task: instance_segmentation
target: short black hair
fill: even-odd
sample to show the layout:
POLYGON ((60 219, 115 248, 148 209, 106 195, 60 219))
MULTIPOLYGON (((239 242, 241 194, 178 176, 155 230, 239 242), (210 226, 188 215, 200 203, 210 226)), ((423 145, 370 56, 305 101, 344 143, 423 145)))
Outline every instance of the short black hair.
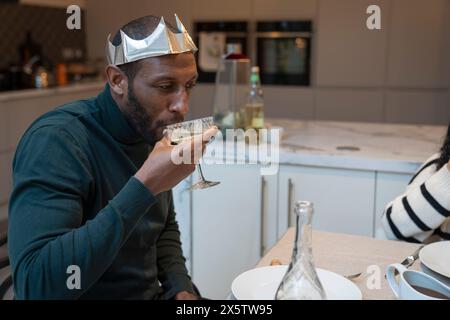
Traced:
MULTIPOLYGON (((141 40, 145 38, 154 31, 159 24, 162 17, 152 16, 154 15, 148 15, 133 20, 129 22, 120 28, 115 34, 112 40, 112 44, 116 46, 120 45, 121 40, 120 29, 129 37, 135 40, 141 40)), ((125 73, 125 74, 129 80, 133 80, 139 69, 139 61, 136 61, 117 66, 125 73)), ((176 33, 179 31, 175 27, 166 21, 165 20, 166 25, 172 32, 176 33)))
POLYGON ((450 158, 450 123, 449 123, 446 136, 443 144, 440 151, 440 157, 438 160, 438 165, 437 163, 438 169, 439 169, 449 162, 450 158))

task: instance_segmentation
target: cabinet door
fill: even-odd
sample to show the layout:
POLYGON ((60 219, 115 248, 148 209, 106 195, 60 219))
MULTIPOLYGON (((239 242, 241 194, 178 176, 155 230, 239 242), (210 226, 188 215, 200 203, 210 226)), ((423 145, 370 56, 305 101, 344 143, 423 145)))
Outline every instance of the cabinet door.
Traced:
POLYGON ((447 21, 449 17, 449 1, 443 0, 426 1, 420 0, 396 0, 391 2, 391 14, 389 32, 389 42, 387 54, 389 68, 386 68, 387 74, 387 86, 399 88, 399 87, 438 88, 446 87, 446 81, 448 73, 448 56, 446 51, 448 42, 448 26, 447 21))
POLYGON ((376 231, 380 226, 380 221, 385 208, 386 208, 387 204, 393 200, 400 195, 404 193, 409 182, 412 177, 412 174, 402 174, 394 173, 378 172, 377 174, 375 210, 375 236, 378 236, 376 231))
POLYGON ((317 76, 316 81, 319 86, 328 86, 378 87, 384 85, 385 75, 387 35, 388 28, 386 24, 390 9, 389 2, 385 0, 348 0, 344 1, 322 0, 317 2, 319 7, 318 13, 317 32, 315 39, 317 45, 316 56, 317 76), (367 15, 366 10, 369 5, 378 5, 383 13, 381 18, 382 26, 381 30, 369 30, 366 26, 367 15))
POLYGON ((261 177, 263 184, 261 188, 262 200, 262 207, 263 205, 262 214, 262 238, 261 257, 276 244, 277 240, 278 210, 278 174, 276 175, 270 175, 261 177))
POLYGON ((279 216, 278 237, 282 236, 289 225, 293 226, 294 221, 293 210, 296 200, 308 200, 314 203, 315 212, 313 218, 313 228, 326 231, 371 236, 373 232, 373 221, 375 182, 375 172, 327 168, 316 167, 288 166, 282 166, 280 170, 279 185, 279 216))
MULTIPOLYGON (((220 185, 208 189, 192 191, 192 237, 193 269, 192 276, 194 282, 205 297, 216 299, 225 299, 229 293, 232 281, 239 274, 253 267, 260 260, 261 242, 261 178, 258 165, 202 165, 203 172, 206 179, 213 181, 220 181, 220 185)), ((193 182, 198 178, 194 173, 193 182)))
POLYGON ((186 266, 190 274, 192 270, 192 262, 191 229, 192 214, 191 207, 191 197, 192 193, 188 189, 191 184, 192 177, 189 176, 172 189, 174 206, 176 214, 176 219, 178 223, 180 232, 180 238, 182 245, 183 254, 186 260, 186 266))

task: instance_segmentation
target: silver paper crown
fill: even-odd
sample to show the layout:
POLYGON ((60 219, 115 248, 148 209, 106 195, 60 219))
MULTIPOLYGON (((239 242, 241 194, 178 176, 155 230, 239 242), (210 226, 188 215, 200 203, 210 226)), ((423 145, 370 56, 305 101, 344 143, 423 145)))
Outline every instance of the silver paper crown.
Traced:
POLYGON ((115 46, 110 42, 111 34, 108 35, 106 50, 107 59, 109 64, 120 65, 150 57, 187 52, 194 52, 198 50, 190 36, 176 14, 175 13, 175 18, 178 30, 178 33, 174 33, 167 27, 163 17, 161 19, 156 29, 147 37, 141 40, 135 40, 129 37, 120 29, 121 41, 120 45, 115 46))

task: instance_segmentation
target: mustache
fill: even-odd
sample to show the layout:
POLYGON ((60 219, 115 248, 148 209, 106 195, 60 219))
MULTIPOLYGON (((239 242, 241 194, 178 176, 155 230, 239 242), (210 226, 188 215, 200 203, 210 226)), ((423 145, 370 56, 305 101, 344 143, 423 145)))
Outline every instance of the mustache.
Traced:
POLYGON ((169 120, 160 120, 156 121, 156 128, 164 128, 169 125, 170 125, 185 121, 184 120, 184 117, 180 115, 181 116, 176 116, 172 118, 169 120))

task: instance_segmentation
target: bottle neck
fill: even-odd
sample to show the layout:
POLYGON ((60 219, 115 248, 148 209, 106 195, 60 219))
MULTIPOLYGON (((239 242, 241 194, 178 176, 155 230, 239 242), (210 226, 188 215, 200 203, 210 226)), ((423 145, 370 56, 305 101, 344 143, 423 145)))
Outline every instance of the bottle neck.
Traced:
POLYGON ((261 96, 262 98, 263 92, 262 94, 262 89, 260 80, 259 73, 256 73, 252 72, 250 79, 250 86, 251 90, 250 94, 253 96, 261 96))
POLYGON ((310 259, 312 256, 312 224, 311 226, 313 212, 312 207, 303 207, 295 210, 296 216, 296 231, 294 247, 292 259, 294 262, 302 258, 306 258, 310 259))
POLYGON ((260 80, 259 73, 252 73, 251 75, 250 82, 252 87, 259 87, 261 85, 260 80))

